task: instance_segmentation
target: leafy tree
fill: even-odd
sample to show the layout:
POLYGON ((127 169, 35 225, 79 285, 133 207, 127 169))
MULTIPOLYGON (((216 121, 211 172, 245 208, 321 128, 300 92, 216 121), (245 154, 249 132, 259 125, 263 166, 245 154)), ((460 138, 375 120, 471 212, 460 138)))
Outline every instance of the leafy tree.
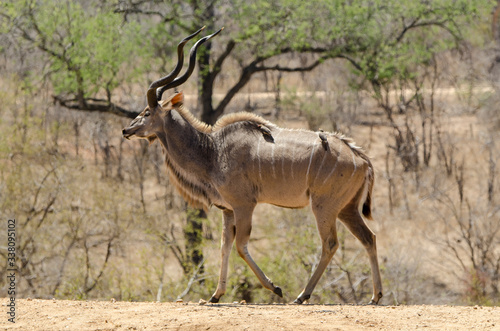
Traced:
MULTIPOLYGON (((94 111, 111 112, 123 116, 134 117, 136 113, 123 108, 112 102, 113 91, 124 81, 129 81, 135 73, 134 70, 123 70, 128 66, 132 66, 135 59, 146 54, 142 51, 139 25, 134 23, 122 24, 122 18, 103 7, 92 8, 73 1, 55 1, 33 0, 34 1, 7 2, 2 5, 0 14, 5 19, 4 28, 16 36, 18 41, 38 49, 47 57, 48 65, 43 74, 48 77, 53 88, 55 100, 67 108, 94 111)), ((35 77, 30 78, 36 81, 35 77)))
MULTIPOLYGON (((382 89, 398 80, 411 80, 418 75, 418 65, 431 66, 434 54, 458 45, 464 39, 462 31, 471 21, 490 11, 494 3, 490 0, 382 1, 333 1, 315 0, 307 2, 297 0, 207 1, 190 1, 122 0, 99 2, 60 2, 48 0, 22 0, 3 3, 0 14, 7 21, 2 25, 47 55, 51 63, 47 71, 59 101, 67 107, 88 110, 110 111, 133 118, 136 111, 128 111, 111 102, 112 92, 118 86, 146 70, 146 62, 156 59, 161 62, 161 71, 169 70, 166 65, 179 39, 206 24, 209 32, 225 25, 225 33, 213 41, 217 47, 212 49, 212 41, 207 43, 199 54, 199 94, 202 121, 214 123, 234 97, 250 80, 255 73, 272 70, 286 72, 311 70, 330 58, 344 58, 351 64, 353 71, 363 78, 377 100, 382 101, 382 89), (217 105, 213 100, 214 85, 229 57, 235 59, 241 67, 238 77, 217 105), (282 54, 306 53, 313 54, 308 62, 298 68, 267 64, 282 54), (124 70, 126 66, 136 68, 124 70)), ((390 117, 393 110, 380 103, 390 117)))

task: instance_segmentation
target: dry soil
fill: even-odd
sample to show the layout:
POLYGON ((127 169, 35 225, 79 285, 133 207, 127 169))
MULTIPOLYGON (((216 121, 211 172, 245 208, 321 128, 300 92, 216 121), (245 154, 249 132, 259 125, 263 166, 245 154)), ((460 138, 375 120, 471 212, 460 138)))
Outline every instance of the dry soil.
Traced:
POLYGON ((220 304, 136 302, 96 301, 81 301, 22 299, 16 301, 16 320, 14 324, 7 320, 7 307, 8 299, 3 298, 1 302, 4 311, 0 327, 15 330, 365 330, 411 330, 415 329, 436 330, 500 330, 500 307, 438 306, 419 305, 415 306, 365 306, 343 305, 321 305, 307 304, 301 305, 224 303, 220 304))

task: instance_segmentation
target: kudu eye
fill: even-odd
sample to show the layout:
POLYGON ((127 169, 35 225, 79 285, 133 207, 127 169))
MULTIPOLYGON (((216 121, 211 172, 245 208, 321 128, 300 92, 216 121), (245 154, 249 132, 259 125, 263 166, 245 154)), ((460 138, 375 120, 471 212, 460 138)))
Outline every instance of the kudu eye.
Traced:
POLYGON ((146 111, 144 115, 144 117, 146 117, 150 116, 150 111, 146 111))

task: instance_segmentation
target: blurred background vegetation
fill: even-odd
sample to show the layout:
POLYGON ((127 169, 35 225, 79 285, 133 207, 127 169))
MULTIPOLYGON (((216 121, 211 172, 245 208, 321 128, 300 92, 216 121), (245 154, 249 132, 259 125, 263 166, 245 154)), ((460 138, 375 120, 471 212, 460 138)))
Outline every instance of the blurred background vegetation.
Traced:
MULTIPOLYGON (((208 299, 216 286, 219 264, 220 212, 190 210, 172 188, 165 173, 160 145, 123 141, 120 130, 145 107, 145 92, 150 83, 171 70, 176 60, 175 47, 182 38, 206 24, 208 33, 225 26, 222 34, 200 49, 196 76, 184 85, 188 109, 210 124, 223 114, 243 110, 255 112, 282 126, 340 131, 354 138, 371 156, 376 168, 374 221, 369 224, 377 234, 386 304, 438 303, 495 305, 499 303, 500 263, 499 128, 500 4, 487 0, 381 1, 217 0, 205 1, 115 0, 99 1, 11 0, 0 3, 0 217, 6 229, 0 232, 0 264, 6 265, 7 219, 17 219, 18 297, 163 301, 208 299)), ((320 245, 311 210, 286 210, 260 205, 255 214, 251 248, 258 263, 285 292, 284 303, 297 297, 318 262, 320 245)), ((368 303, 371 286, 368 260, 361 245, 339 224, 340 247, 310 300, 315 303, 368 303)), ((273 302, 280 299, 264 289, 235 252, 231 258, 228 291, 222 301, 273 302)), ((0 269, 0 295, 6 295, 5 269, 0 269)))

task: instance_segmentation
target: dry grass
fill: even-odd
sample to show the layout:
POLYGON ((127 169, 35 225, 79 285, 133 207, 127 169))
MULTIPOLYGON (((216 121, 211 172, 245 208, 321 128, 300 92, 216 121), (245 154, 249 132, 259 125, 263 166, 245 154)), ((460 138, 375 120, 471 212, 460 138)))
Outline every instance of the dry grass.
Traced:
MULTIPOLYGON (((123 142, 120 133, 127 120, 103 114, 86 114, 64 110, 50 104, 47 95, 31 99, 15 88, 15 79, 0 79, 0 91, 3 104, 0 111, 1 153, 0 215, 4 219, 15 217, 19 223, 19 265, 21 269, 19 297, 64 298, 114 298, 122 300, 156 300, 159 287, 163 284, 161 300, 172 301, 184 290, 191 275, 184 275, 173 250, 184 251, 183 229, 185 220, 184 204, 168 183, 159 145, 148 146, 138 142, 123 142)), ((493 304, 498 302, 498 292, 494 293, 495 280, 485 271, 478 283, 471 272, 470 250, 463 246, 466 234, 456 231, 462 219, 453 214, 453 207, 467 214, 467 202, 479 228, 469 234, 482 241, 482 231, 492 230, 499 221, 498 168, 496 164, 500 151, 497 143, 498 133, 490 128, 490 122, 499 120, 497 114, 483 109, 478 117, 459 99, 444 94, 435 100, 440 108, 439 125, 442 153, 436 138, 433 145, 434 153, 429 167, 421 166, 415 171, 405 172, 393 149, 393 131, 369 96, 349 91, 343 79, 347 74, 335 61, 330 69, 342 73, 335 77, 325 76, 326 69, 311 73, 312 83, 298 74, 287 79, 289 91, 282 95, 282 108, 278 118, 274 118, 276 104, 273 94, 243 95, 233 102, 229 111, 247 109, 263 114, 280 125, 290 127, 306 127, 321 123, 326 130, 338 129, 346 133, 367 150, 376 168, 376 184, 374 192, 374 221, 368 224, 376 232, 385 290, 384 303, 471 303, 493 304), (493 197, 489 203, 487 190, 491 159, 496 163, 493 172, 493 197), (299 91, 311 86, 337 92, 312 95, 293 91, 299 91), (460 202, 457 180, 463 170, 465 198, 460 202), (465 260, 465 269, 459 264, 465 260)), ((286 300, 292 300, 304 285, 319 256, 319 241, 310 210, 292 211, 262 205, 256 210, 251 246, 257 261, 275 282, 284 288, 286 300)), ((368 301, 370 290, 368 260, 362 247, 339 225, 343 245, 319 284, 312 300, 319 303, 368 301), (350 275, 355 284, 346 280, 350 275)), ((208 298, 216 284, 219 264, 220 213, 213 209, 204 225, 205 272, 185 299, 208 298)), ((271 302, 277 299, 263 288, 235 253, 231 258, 229 291, 224 300, 238 300, 249 292, 255 302, 271 302)), ((270 75, 266 91, 264 77, 257 77, 245 92, 272 92, 275 76, 270 75)), ((489 253, 493 258, 499 256, 500 233, 496 233, 489 253)), ((186 94, 194 93, 193 86, 187 85, 186 94)), ((133 104, 128 96, 122 96, 123 101, 133 104)), ((417 117, 413 126, 418 136, 417 117)), ((1 232, 0 239, 5 243, 5 233, 1 232)))

